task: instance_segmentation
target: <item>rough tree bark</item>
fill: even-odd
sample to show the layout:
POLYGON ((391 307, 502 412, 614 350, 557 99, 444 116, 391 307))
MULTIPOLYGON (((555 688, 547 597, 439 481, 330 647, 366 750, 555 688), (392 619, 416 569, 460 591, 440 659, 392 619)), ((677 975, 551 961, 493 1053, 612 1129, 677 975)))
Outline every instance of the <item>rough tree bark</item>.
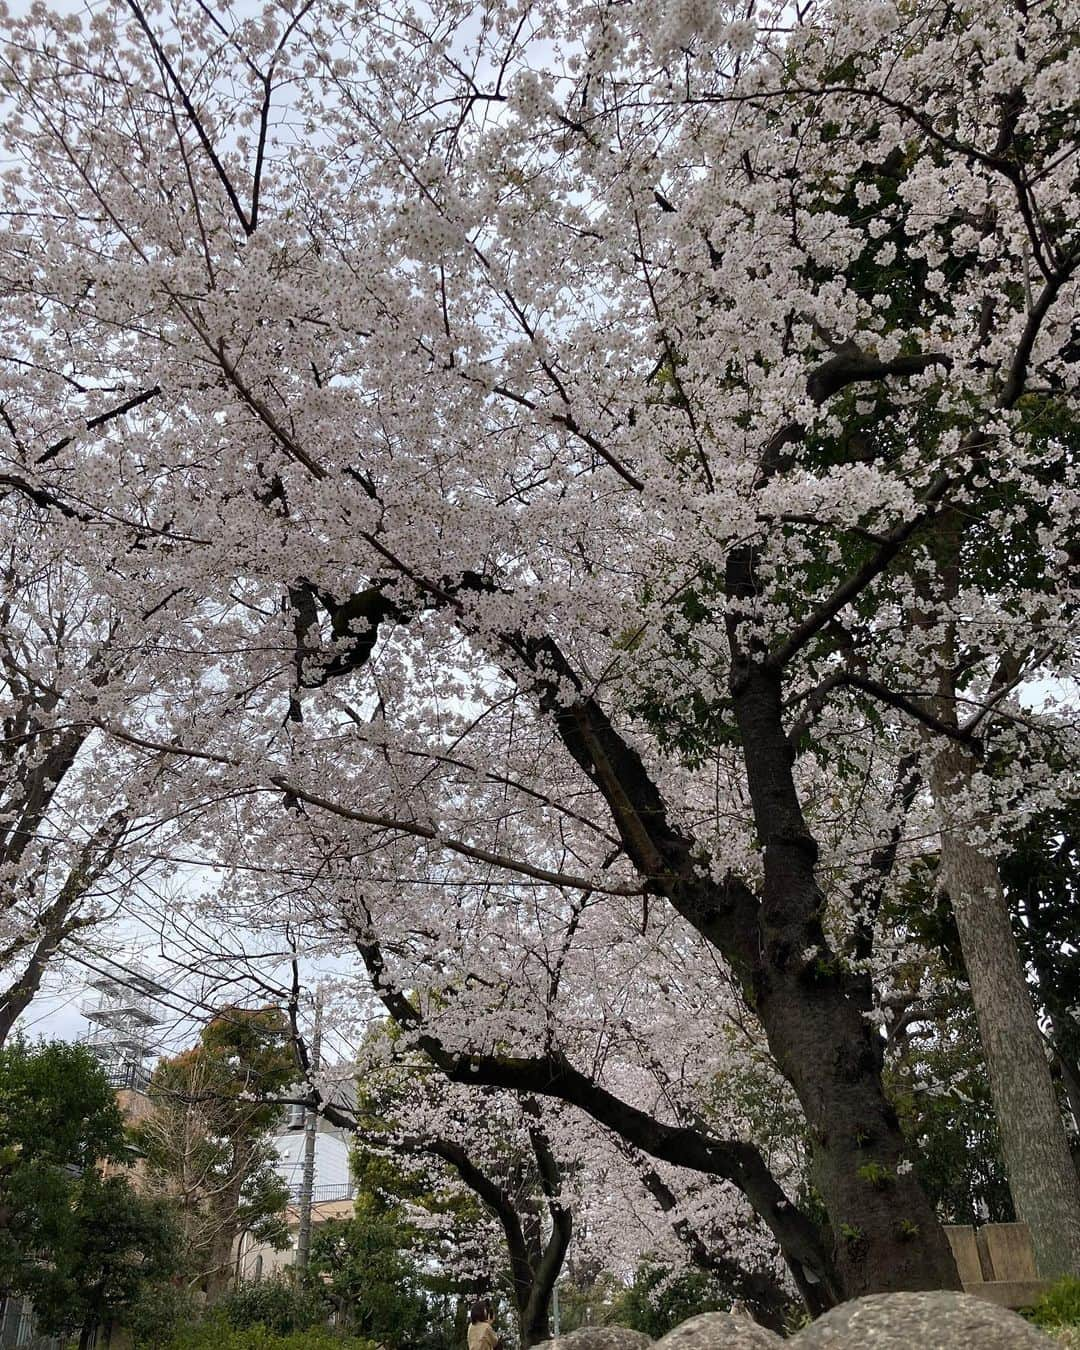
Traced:
POLYGON ((816 879, 817 848, 803 816, 792 774, 793 751, 783 728, 781 674, 764 662, 745 659, 733 669, 732 686, 757 828, 764 849, 765 877, 761 901, 759 958, 751 973, 752 994, 773 1054, 802 1104, 812 1135, 814 1178, 832 1222, 835 1260, 847 1297, 892 1290, 960 1287, 948 1242, 927 1197, 910 1173, 897 1172, 906 1148, 899 1121, 881 1086, 883 1047, 867 1018, 871 1008, 868 985, 845 975, 839 956, 828 947, 822 925, 825 898, 816 879))
POLYGON ((240 1216, 245 1169, 237 1166, 235 1175, 224 1184, 219 1195, 213 1197, 214 1224, 215 1228, 208 1256, 208 1263, 203 1285, 208 1303, 212 1304, 224 1296, 231 1282, 234 1270, 233 1247, 240 1229, 240 1216))
MULTIPOLYGON (((825 901, 815 875, 817 848, 802 814, 792 772, 793 751, 782 720, 782 668, 768 660, 737 656, 732 668, 731 687, 757 829, 765 854, 765 885, 760 898, 735 877, 721 886, 702 880, 694 862, 694 843, 670 827, 662 798, 636 752, 621 738, 593 699, 559 709, 554 691, 549 696, 566 747, 604 794, 628 854, 642 875, 721 953, 739 976, 762 1022, 775 1059, 799 1097, 813 1137, 817 1181, 832 1224, 832 1259, 843 1297, 905 1289, 959 1288, 959 1279, 948 1242, 928 1200, 911 1173, 896 1172, 906 1147, 896 1114, 886 1098, 881 1079, 882 1049, 869 1026, 870 990, 865 981, 846 978, 820 924, 825 901)), ((574 674, 548 643, 544 655, 566 684, 574 674)))
MULTIPOLYGON (((926 774, 940 822, 941 880, 950 900, 972 996, 1016 1216, 1030 1226, 1039 1273, 1046 1279, 1080 1272, 1080 1188, 1026 976, 1013 932, 997 859, 979 847, 962 799, 978 769, 977 748, 969 727, 966 739, 957 712, 962 705, 956 680, 965 655, 956 621, 947 618, 935 647, 935 696, 927 701, 936 720, 953 734, 936 738, 923 728, 928 762, 926 774)), ((938 597, 930 593, 924 580, 916 581, 927 609, 916 620, 926 626, 937 616, 935 600, 953 600, 960 594, 962 549, 969 522, 964 514, 951 510, 940 519, 931 542, 940 577, 938 597)), ((1017 681, 1023 666, 1007 653, 1000 662, 1009 686, 1017 681)))
POLYGON ((928 775, 941 820, 941 874, 955 918, 979 1028, 1016 1216, 1030 1226, 1040 1275, 1049 1279, 1080 1272, 1080 1188, 1024 970, 1012 931, 1009 911, 996 861, 972 843, 968 824, 954 803, 976 767, 970 752, 954 741, 934 754, 928 775))

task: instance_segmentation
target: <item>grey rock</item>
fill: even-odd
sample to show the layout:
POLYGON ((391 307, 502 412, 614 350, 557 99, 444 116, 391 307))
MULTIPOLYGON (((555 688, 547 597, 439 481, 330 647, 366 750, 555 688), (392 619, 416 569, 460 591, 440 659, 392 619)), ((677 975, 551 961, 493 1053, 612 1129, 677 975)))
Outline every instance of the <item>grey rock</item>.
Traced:
POLYGON ((771 1331, 757 1324, 751 1318, 722 1312, 712 1312, 693 1317, 676 1327, 655 1344, 656 1350, 743 1350, 770 1350, 783 1345, 781 1338, 771 1331))
POLYGON ((844 1303, 821 1317, 788 1342, 793 1350, 1052 1350, 1056 1343, 1015 1313, 974 1296, 947 1291, 871 1295, 844 1303))
POLYGON ((643 1333, 619 1326, 591 1326, 582 1328, 541 1343, 533 1350, 651 1350, 653 1343, 650 1338, 643 1333))

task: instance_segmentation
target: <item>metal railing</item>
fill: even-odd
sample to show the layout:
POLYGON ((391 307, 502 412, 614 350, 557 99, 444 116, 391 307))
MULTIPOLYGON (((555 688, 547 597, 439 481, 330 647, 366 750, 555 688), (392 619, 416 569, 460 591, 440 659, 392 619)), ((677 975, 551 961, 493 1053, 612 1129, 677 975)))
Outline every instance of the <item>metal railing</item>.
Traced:
POLYGON ((143 1065, 132 1062, 118 1064, 109 1064, 102 1066, 109 1086, 116 1090, 126 1089, 145 1092, 149 1085, 150 1073, 143 1065))
MULTIPOLYGON (((352 1200, 356 1193, 354 1184, 350 1182, 331 1185, 327 1185, 314 1187, 312 1191, 312 1203, 316 1204, 342 1200, 352 1200)), ((293 1186, 290 1190, 290 1199, 293 1204, 298 1203, 302 1197, 302 1188, 293 1186)))

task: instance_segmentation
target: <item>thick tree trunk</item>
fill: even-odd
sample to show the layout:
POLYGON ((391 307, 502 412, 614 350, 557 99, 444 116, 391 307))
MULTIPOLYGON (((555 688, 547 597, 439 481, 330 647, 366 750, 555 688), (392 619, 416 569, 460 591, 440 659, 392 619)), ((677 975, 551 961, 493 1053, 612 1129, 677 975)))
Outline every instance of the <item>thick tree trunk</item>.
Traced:
POLYGON ((996 862, 973 844, 965 820, 953 809, 957 794, 976 767, 964 746, 954 743, 936 753, 928 773, 941 821, 941 870, 954 913, 978 1023, 1016 1216, 1030 1226, 1040 1275, 1049 1279, 1080 1272, 1080 1189, 1025 974, 1011 928, 1010 917, 996 862))
POLYGON ((960 1287, 952 1254, 932 1206, 911 1172, 898 1170, 904 1162, 905 1144, 895 1112, 882 1091, 880 1053, 875 1031, 842 994, 842 976, 831 967, 836 958, 822 949, 807 963, 793 947, 773 961, 762 977, 758 1008, 774 1055, 796 1093, 805 1112, 813 1142, 813 1179, 828 1212, 834 1242, 833 1257, 848 1299, 872 1292, 960 1287), (816 986, 813 999, 806 998, 808 982, 816 986))
POLYGON ((236 1270, 233 1253, 233 1247, 239 1231, 239 1216, 245 1168, 238 1160, 235 1174, 223 1191, 217 1202, 217 1228, 212 1238, 204 1287, 208 1304, 212 1305, 223 1297, 232 1285, 236 1270))
POLYGON ((752 993, 773 1054, 801 1102, 813 1140, 814 1179, 830 1218, 836 1263, 847 1298, 873 1292, 960 1287, 952 1252, 928 1199, 908 1169, 900 1169, 906 1149, 897 1117, 882 1088, 883 1044, 866 1017, 872 1008, 868 983, 845 974, 838 956, 828 947, 821 922, 825 901, 815 876, 817 848, 803 817, 792 774, 793 752, 783 729, 780 673, 760 662, 740 661, 733 672, 732 687, 756 823, 764 853, 765 875, 760 918, 760 953, 752 979, 752 993))
POLYGON ((565 1222, 557 1223, 540 1258, 533 1266, 531 1284, 525 1294, 524 1302, 519 1302, 519 1324, 522 1346, 528 1348, 550 1338, 549 1324, 552 1300, 556 1282, 561 1272, 571 1236, 570 1215, 566 1214, 565 1222))
MULTIPOLYGON (((526 1243, 520 1248, 508 1241, 511 1279, 513 1289, 519 1341, 524 1350, 549 1339, 550 1306, 555 1282, 561 1272, 566 1246, 560 1243, 558 1233, 552 1233, 551 1243, 558 1251, 555 1259, 545 1260, 546 1253, 539 1241, 526 1243)), ((565 1240, 569 1242, 569 1229, 565 1240)))
POLYGON ((542 1303, 537 1302, 525 1309, 519 1310, 519 1328, 520 1342, 524 1350, 547 1341, 551 1335, 549 1324, 550 1316, 551 1291, 549 1289, 542 1303))
MULTIPOLYGON (((951 1251, 927 1197, 908 1169, 896 1170, 904 1160, 904 1139, 881 1082, 883 1048, 866 1019, 872 1007, 868 982, 848 976, 825 941, 821 920, 825 901, 815 876, 817 848, 803 817, 792 773, 793 751, 783 728, 782 673, 762 655, 753 660, 739 653, 735 619, 731 619, 733 662, 730 683, 757 829, 764 850, 765 882, 759 899, 736 877, 719 883, 702 881, 693 842, 668 823, 665 801, 635 751, 628 747, 592 698, 561 706, 557 686, 547 696, 567 748, 603 791, 630 857, 641 872, 730 963, 759 1014, 776 1061, 800 1099, 813 1137, 817 1184, 832 1224, 832 1259, 822 1268, 815 1241, 805 1241, 805 1220, 775 1186, 757 1186, 752 1175, 739 1176, 740 1186, 781 1243, 792 1272, 812 1309, 870 1292, 961 1287, 951 1251), (814 1284, 823 1277, 830 1282, 819 1299, 814 1284), (786 1229, 784 1217, 796 1221, 796 1232, 786 1229)), ((576 678, 560 652, 549 643, 542 650, 549 666, 572 684, 576 678)), ((730 593, 740 594, 737 575, 730 579, 730 593)), ((665 1153, 644 1144, 658 1158, 665 1153)))
POLYGON ((547 1248, 531 1257, 510 1248, 510 1269, 520 1346, 525 1350, 550 1338, 550 1310, 555 1283, 562 1269, 562 1263, 569 1240, 569 1227, 563 1237, 558 1232, 553 1233, 547 1248))

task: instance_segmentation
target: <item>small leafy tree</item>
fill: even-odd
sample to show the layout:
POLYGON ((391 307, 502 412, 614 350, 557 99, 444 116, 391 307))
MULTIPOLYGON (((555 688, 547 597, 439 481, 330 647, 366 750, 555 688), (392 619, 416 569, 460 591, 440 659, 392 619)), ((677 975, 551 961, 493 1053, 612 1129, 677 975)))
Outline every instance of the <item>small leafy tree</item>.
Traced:
POLYGON ((334 1221, 321 1225, 313 1237, 311 1270, 322 1277, 341 1324, 349 1331, 393 1348, 408 1347, 413 1350, 449 1350, 453 1343, 453 1314, 451 1300, 434 1292, 415 1251, 416 1235, 400 1207, 381 1203, 373 1194, 360 1194, 356 1219, 334 1221))
POLYGON ((124 1317, 152 1285, 168 1279, 174 1268, 175 1234, 167 1204, 137 1195, 122 1172, 104 1177, 98 1164, 124 1162, 128 1155, 122 1118, 101 1067, 85 1048, 55 1042, 35 1048, 16 1040, 0 1050, 0 1286, 33 1300, 42 1330, 58 1335, 81 1331, 81 1345, 98 1329, 124 1317))
POLYGON ((80 1181, 72 1197, 74 1214, 70 1244, 55 1265, 41 1280, 35 1299, 39 1324, 44 1330, 62 1334, 81 1326, 80 1346, 92 1344, 94 1332, 126 1320, 127 1313, 139 1305, 146 1289, 167 1280, 175 1269, 176 1229, 167 1203, 139 1195, 122 1175, 103 1176, 91 1168, 80 1181))
POLYGON ((936 1001, 935 1018, 923 1020, 897 1037, 897 1050, 890 1063, 887 1078, 897 1110, 909 1140, 913 1168, 944 1222, 970 1224, 1013 1221, 1015 1215, 1002 1159, 1000 1139, 974 1014, 965 987, 943 988, 936 1001))
POLYGON ((137 1128, 137 1141, 145 1154, 148 1182, 162 1194, 172 1197, 179 1212, 188 1282, 214 1299, 224 1292, 231 1274, 233 1242, 242 1231, 252 1232, 256 1239, 282 1248, 288 1243, 284 1217, 288 1193, 278 1174, 271 1135, 279 1109, 265 1099, 284 1092, 295 1071, 280 1015, 272 1011, 225 1008, 204 1028, 196 1046, 158 1065, 149 1088, 154 1110, 137 1128))
POLYGON ((242 1330, 259 1326, 276 1335, 286 1335, 323 1326, 327 1323, 330 1305, 326 1292, 319 1284, 286 1277, 282 1277, 242 1283, 227 1295, 218 1306, 221 1314, 231 1327, 242 1330))
POLYGON ((689 1318, 705 1312, 728 1309, 732 1301, 732 1291, 723 1287, 716 1277, 702 1271, 684 1271, 675 1275, 661 1267, 646 1261, 636 1271, 632 1283, 616 1301, 612 1311, 612 1320, 642 1332, 654 1339, 660 1338, 673 1328, 689 1318))

